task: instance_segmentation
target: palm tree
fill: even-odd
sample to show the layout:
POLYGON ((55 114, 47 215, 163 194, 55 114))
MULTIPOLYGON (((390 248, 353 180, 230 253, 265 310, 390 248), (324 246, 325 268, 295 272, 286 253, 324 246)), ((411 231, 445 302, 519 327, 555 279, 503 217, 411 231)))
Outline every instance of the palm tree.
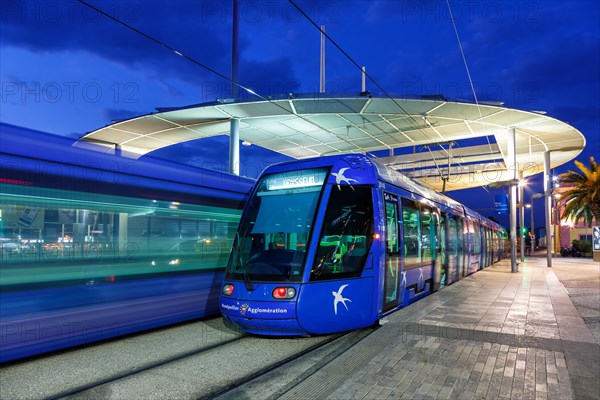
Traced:
POLYGON ((595 162, 594 157, 590 157, 590 164, 589 168, 579 161, 575 161, 576 166, 580 169, 581 172, 576 172, 571 170, 559 176, 559 182, 570 186, 569 190, 562 193, 562 197, 566 203, 562 216, 563 219, 569 218, 576 223, 581 219, 590 227, 594 218, 600 224, 600 168, 599 164, 595 162))

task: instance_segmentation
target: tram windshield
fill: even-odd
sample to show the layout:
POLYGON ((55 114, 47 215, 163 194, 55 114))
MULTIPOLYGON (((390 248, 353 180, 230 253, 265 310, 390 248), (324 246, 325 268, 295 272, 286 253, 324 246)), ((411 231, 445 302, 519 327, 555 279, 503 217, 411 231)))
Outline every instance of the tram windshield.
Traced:
POLYGON ((300 281, 302 276, 302 267, 305 261, 308 242, 323 185, 328 172, 328 168, 321 168, 280 173, 268 175, 262 178, 248 205, 246 212, 242 218, 229 261, 226 275, 227 279, 277 282, 286 281, 300 281))

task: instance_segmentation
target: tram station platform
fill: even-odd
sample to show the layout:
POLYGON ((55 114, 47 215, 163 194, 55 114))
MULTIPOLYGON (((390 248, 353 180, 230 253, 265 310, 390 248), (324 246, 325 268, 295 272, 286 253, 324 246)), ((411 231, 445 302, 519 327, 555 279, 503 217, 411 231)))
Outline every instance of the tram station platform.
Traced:
MULTIPOLYGON (((310 398, 345 399, 474 399, 600 399, 600 264, 589 259, 553 259, 553 268, 547 268, 545 257, 529 257, 519 268, 520 272, 511 274, 509 261, 504 260, 389 316, 386 324, 328 365, 281 397, 285 399, 310 398)), ((250 398, 259 398, 250 393, 250 398)))
POLYGON ((544 257, 528 257, 518 273, 511 273, 509 262, 503 261, 456 283, 387 317, 387 323, 378 328, 354 332, 341 338, 349 345, 339 346, 333 341, 320 347, 314 345, 328 337, 277 339, 241 335, 217 324, 216 320, 187 324, 15 363, 0 368, 0 399, 42 399, 46 398, 93 399, 195 399, 206 398, 233 399, 505 399, 600 399, 600 264, 587 259, 556 258, 548 269, 544 257), (301 352, 300 356, 288 362, 280 362, 289 354, 301 352), (216 385, 220 378, 224 383, 219 390, 216 385))

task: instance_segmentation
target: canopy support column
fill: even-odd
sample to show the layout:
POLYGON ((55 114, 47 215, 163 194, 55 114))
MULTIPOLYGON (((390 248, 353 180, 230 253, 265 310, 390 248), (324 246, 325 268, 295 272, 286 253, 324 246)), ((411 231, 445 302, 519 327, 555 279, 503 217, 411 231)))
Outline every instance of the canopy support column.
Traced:
POLYGON ((524 205, 524 190, 523 185, 524 187, 523 176, 523 171, 520 170, 518 173, 519 179, 518 189, 519 203, 519 224, 520 230, 519 235, 521 239, 520 244, 521 262, 525 262, 525 253, 526 247, 524 231, 525 231, 524 205))
POLYGON ((238 78, 239 60, 239 9, 238 0, 233 0, 232 21, 232 53, 231 76, 230 94, 231 98, 235 99, 239 97, 239 89, 237 85, 238 78))
POLYGON ((239 175, 240 164, 239 163, 239 119, 233 118, 230 122, 230 131, 229 154, 229 172, 235 175, 239 175))
MULTIPOLYGON (((231 76, 230 97, 236 99, 239 95, 239 89, 237 85, 239 62, 239 7, 238 0, 233 0, 232 25, 232 53, 231 76)), ((232 118, 230 122, 229 162, 229 173, 236 175, 239 175, 239 119, 232 118)))
POLYGON ((546 151, 544 154, 544 189, 545 219, 546 243, 547 267, 552 267, 552 257, 551 248, 554 239, 551 230, 551 203, 552 199, 551 194, 551 187, 550 166, 551 168, 550 159, 550 151, 546 151))
POLYGON ((516 228, 516 222, 517 189, 517 177, 516 154, 516 144, 515 146, 516 129, 512 127, 509 128, 507 138, 508 150, 507 159, 509 172, 512 168, 510 191, 510 231, 511 253, 511 272, 518 272, 516 239, 517 235, 516 228))

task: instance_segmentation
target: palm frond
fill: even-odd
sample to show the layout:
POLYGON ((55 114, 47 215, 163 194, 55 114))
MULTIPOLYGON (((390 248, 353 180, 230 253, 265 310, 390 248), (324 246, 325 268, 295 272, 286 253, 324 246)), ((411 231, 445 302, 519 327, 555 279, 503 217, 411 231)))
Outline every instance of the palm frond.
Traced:
POLYGON ((569 218, 576 222, 583 218, 588 227, 592 223, 593 219, 600 223, 600 166, 594 159, 594 157, 590 157, 590 166, 588 167, 578 160, 574 162, 581 172, 571 170, 559 176, 559 183, 570 185, 569 189, 563 192, 561 197, 565 204, 562 218, 569 218))

